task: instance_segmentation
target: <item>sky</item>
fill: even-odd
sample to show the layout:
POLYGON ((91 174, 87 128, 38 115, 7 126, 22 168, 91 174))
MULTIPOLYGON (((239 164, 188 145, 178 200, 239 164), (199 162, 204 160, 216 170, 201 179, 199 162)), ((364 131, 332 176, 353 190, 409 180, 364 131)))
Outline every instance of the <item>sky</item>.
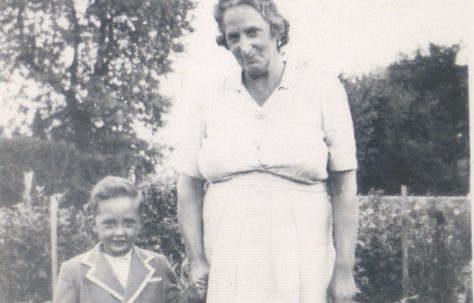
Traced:
MULTIPOLYGON (((418 48, 427 49, 430 42, 445 45, 460 44, 466 46, 469 15, 474 9, 474 3, 469 0, 338 0, 275 0, 282 14, 290 21, 290 43, 284 50, 287 56, 297 61, 318 61, 337 72, 343 72, 351 74, 360 74, 372 71, 378 67, 385 66, 396 60, 399 53, 411 54, 418 48)), ((187 45, 186 52, 177 57, 175 72, 170 78, 179 83, 188 81, 190 77, 196 79, 195 75, 216 74, 234 67, 235 61, 225 49, 217 46, 214 39, 217 32, 212 14, 213 0, 202 1, 195 11, 194 32, 184 40, 187 45)), ((467 64, 467 48, 463 47, 459 57, 461 64, 467 64)))
MULTIPOLYGON (((280 11, 290 21, 290 42, 283 50, 289 61, 321 64, 337 73, 358 75, 370 72, 394 62, 401 53, 411 55, 419 48, 426 50, 430 42, 448 46, 458 42, 462 47, 458 60, 460 64, 467 64, 468 59, 467 38, 469 24, 473 18, 474 0, 310 0, 275 0, 280 11)), ((216 25, 212 15, 214 0, 201 0, 193 13, 194 32, 186 35, 183 39, 185 46, 185 52, 173 56, 174 64, 174 71, 163 79, 160 89, 167 95, 175 99, 178 105, 191 98, 190 94, 212 79, 236 70, 238 66, 229 52, 215 43, 216 25)), ((18 87, 19 80, 15 78, 7 85, 0 85, 0 124, 5 124, 12 116, 19 100, 6 97, 14 95, 18 87)), ((149 136, 145 129, 142 136, 149 136)), ((165 130, 163 137, 169 136, 165 130)))

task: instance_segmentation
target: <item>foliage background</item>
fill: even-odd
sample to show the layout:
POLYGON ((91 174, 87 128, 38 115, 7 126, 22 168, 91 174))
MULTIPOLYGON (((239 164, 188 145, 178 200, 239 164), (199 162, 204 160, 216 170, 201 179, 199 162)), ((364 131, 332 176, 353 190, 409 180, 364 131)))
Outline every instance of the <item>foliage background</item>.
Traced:
MULTIPOLYGON (((468 199, 448 197, 410 197, 408 205, 408 242, 411 295, 418 295, 418 299, 411 302, 458 303, 471 302, 471 279, 470 212, 468 199)), ((5 223, 0 226, 0 267, 0 302, 45 302, 51 299, 50 245, 47 207, 22 203, 10 208, 0 209, 0 220, 5 223)), ((356 274, 357 283, 361 291, 360 302, 371 303, 393 303, 402 300, 401 273, 401 206, 399 197, 389 197, 374 194, 359 197, 361 212, 356 274)), ((162 177, 144 182, 143 187, 146 205, 143 215, 144 228, 138 242, 140 246, 160 252, 166 255, 186 283, 185 274, 182 270, 185 256, 176 218, 176 194, 173 175, 164 173, 162 177)), ((59 214, 59 257, 61 262, 92 247, 96 240, 86 211, 69 207, 62 208, 59 214)))

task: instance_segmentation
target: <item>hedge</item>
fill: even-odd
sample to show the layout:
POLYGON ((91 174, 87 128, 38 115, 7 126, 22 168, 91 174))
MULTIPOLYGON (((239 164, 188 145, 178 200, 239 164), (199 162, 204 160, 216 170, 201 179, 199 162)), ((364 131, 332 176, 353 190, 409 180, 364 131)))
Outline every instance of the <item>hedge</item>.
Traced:
MULTIPOLYGON (((409 293, 415 298, 410 302, 459 303, 471 302, 471 279, 470 212, 468 199, 461 197, 410 197, 408 205, 408 221, 405 227, 409 230, 408 245, 410 286, 409 293)), ((45 302, 51 300, 50 249, 48 211, 46 206, 21 204, 14 207, 0 209, 0 219, 3 223, 0 227, 0 302, 45 302)), ((360 230, 357 254, 356 279, 361 293, 359 297, 360 302, 373 303, 393 303, 402 301, 401 234, 401 210, 400 197, 386 197, 377 194, 360 197, 360 230)), ((176 195, 174 176, 165 173, 160 179, 149 180, 142 185, 146 202, 144 216, 144 228, 138 242, 140 246, 166 254, 179 273, 185 257, 176 217, 176 195)), ((60 209, 58 226, 59 263, 93 246, 96 240, 92 230, 91 218, 86 210, 70 207, 60 209)))

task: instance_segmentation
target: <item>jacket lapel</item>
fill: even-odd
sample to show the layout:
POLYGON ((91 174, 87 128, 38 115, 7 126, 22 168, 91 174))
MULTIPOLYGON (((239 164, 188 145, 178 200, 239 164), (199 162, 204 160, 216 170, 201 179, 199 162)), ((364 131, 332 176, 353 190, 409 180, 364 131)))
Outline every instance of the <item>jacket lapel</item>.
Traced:
POLYGON ((153 255, 135 246, 134 245, 131 259, 130 270, 128 278, 127 288, 125 294, 124 302, 130 303, 135 301, 142 291, 143 291, 150 279, 154 275, 155 269, 148 263, 153 259, 153 255))
POLYGON ((124 296, 123 298, 124 289, 113 273, 113 271, 103 254, 100 250, 100 243, 86 255, 82 262, 86 266, 90 267, 88 273, 87 271, 86 278, 88 279, 99 287, 108 292, 118 300, 123 302, 124 296))

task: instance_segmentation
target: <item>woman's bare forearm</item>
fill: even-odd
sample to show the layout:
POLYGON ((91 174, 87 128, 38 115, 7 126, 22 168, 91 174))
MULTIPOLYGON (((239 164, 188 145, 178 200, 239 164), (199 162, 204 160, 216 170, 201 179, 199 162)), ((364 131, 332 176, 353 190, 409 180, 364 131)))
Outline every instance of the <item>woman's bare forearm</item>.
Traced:
POLYGON ((356 196, 357 192, 356 177, 356 172, 354 170, 339 172, 330 172, 330 192, 333 209, 333 225, 334 243, 336 251, 336 259, 335 270, 352 272, 355 262, 355 251, 357 243, 357 236, 359 221, 359 211, 356 196))
POLYGON ((205 261, 203 238, 203 224, 202 213, 204 189, 204 181, 185 175, 181 175, 178 180, 177 188, 178 194, 178 218, 182 231, 186 249, 188 260, 192 263, 205 261))

